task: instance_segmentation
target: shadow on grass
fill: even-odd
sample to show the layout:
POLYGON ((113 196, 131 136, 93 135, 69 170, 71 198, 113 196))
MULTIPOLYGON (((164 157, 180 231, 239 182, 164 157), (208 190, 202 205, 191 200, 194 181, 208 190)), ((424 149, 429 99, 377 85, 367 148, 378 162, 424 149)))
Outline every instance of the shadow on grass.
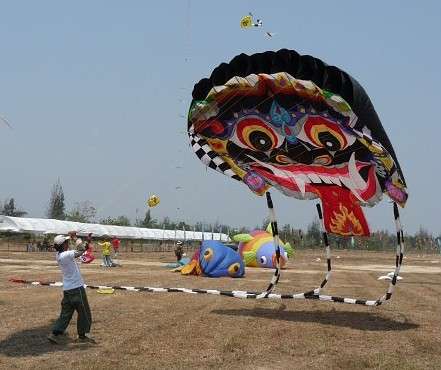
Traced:
POLYGON ((437 281, 401 281, 400 280, 399 285, 403 284, 420 285, 420 284, 423 285, 423 284, 428 285, 434 285, 439 286, 439 282, 437 281))
POLYGON ((294 322, 309 322, 340 327, 344 327, 368 331, 400 331, 414 329, 420 325, 407 321, 405 318, 403 322, 379 316, 377 313, 365 312, 339 311, 284 311, 277 309, 257 308, 255 309, 221 309, 210 311, 215 314, 231 316, 240 316, 262 318, 273 320, 289 321, 294 322))
POLYGON ((59 344, 53 344, 48 341, 47 336, 51 331, 52 327, 52 323, 48 325, 22 330, 12 334, 0 341, 0 353, 10 357, 15 357, 38 356, 43 354, 63 351, 82 350, 89 348, 88 344, 74 345, 72 338, 61 336, 59 344))

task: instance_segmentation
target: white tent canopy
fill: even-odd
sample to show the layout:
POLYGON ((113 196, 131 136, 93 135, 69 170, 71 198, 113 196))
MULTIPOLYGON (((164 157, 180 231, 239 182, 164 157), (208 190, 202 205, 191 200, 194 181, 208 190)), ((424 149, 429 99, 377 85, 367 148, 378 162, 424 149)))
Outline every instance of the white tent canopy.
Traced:
POLYGON ((83 223, 50 219, 28 218, 23 218, 4 216, 0 216, 0 232, 6 232, 29 233, 44 235, 45 234, 66 234, 75 231, 80 237, 91 233, 96 237, 101 237, 106 236, 127 239, 162 240, 186 240, 190 241, 213 240, 218 240, 226 242, 230 241, 228 235, 223 233, 200 232, 181 230, 150 229, 146 228, 131 227, 95 224, 83 223))

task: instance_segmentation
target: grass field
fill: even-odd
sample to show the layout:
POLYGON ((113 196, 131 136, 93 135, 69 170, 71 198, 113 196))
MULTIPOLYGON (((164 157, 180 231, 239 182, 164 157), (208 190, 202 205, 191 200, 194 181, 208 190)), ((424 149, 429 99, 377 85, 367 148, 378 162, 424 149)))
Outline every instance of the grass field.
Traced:
MULTIPOLYGON (((441 369, 441 260, 439 256, 408 255, 404 261, 402 276, 391 302, 377 308, 311 301, 263 301, 243 300, 225 297, 176 293, 144 293, 117 291, 111 295, 101 295, 89 289, 88 296, 94 320, 92 334, 97 341, 96 345, 76 344, 76 318, 68 328, 69 335, 60 346, 47 343, 46 336, 58 314, 62 293, 60 288, 23 285, 8 282, 9 277, 19 277, 32 280, 60 280, 60 274, 51 253, 0 253, 0 368, 88 369, 131 368, 229 368, 252 369, 441 369)), ((81 268, 88 284, 202 288, 234 290, 265 290, 273 271, 248 268, 244 279, 187 277, 168 271, 163 264, 174 261, 170 253, 124 253, 121 258, 123 267, 103 270, 97 261, 81 268)), ((334 274, 326 293, 351 297, 376 298, 384 293, 387 284, 376 277, 392 270, 394 257, 392 253, 338 251, 334 253, 334 274)), ((284 272, 276 291, 290 293, 304 291, 317 286, 322 280, 325 263, 321 251, 300 251, 284 272)))

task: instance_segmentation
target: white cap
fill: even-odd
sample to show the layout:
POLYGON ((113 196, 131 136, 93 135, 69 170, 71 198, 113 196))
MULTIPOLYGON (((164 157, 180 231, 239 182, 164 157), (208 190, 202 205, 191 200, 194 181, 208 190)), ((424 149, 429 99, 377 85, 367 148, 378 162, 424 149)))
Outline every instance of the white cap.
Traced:
POLYGON ((54 244, 57 245, 62 245, 65 241, 70 239, 70 237, 68 236, 61 235, 57 235, 54 239, 54 244))
POLYGON ((183 244, 182 241, 177 241, 176 245, 177 244, 178 245, 182 245, 183 244))

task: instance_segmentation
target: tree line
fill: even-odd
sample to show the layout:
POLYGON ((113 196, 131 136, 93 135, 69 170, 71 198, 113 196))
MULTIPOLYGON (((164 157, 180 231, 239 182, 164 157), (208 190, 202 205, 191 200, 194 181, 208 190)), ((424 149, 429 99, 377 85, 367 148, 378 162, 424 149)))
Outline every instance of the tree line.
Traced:
MULTIPOLYGON (((217 222, 213 223, 197 222, 192 224, 184 221, 171 220, 168 216, 160 220, 153 217, 149 208, 143 218, 135 220, 133 224, 127 216, 107 217, 95 221, 97 210, 90 201, 77 202, 71 209, 66 210, 64 192, 59 179, 52 188, 46 214, 47 218, 87 223, 96 222, 102 224, 111 225, 166 229, 171 230, 175 229, 190 231, 225 233, 232 237, 236 234, 243 233, 248 233, 252 230, 246 227, 235 227, 217 222)), ((394 248, 396 244, 396 234, 383 230, 372 232, 371 237, 355 237, 351 238, 328 235, 332 249, 350 249, 381 250, 394 248)), ((288 224, 279 226, 279 233, 282 240, 287 241, 299 248, 318 248, 323 247, 322 235, 319 221, 317 217, 307 226, 306 230, 297 229, 288 224)), ((406 249, 421 251, 441 251, 441 235, 434 235, 421 226, 418 231, 413 235, 406 234, 406 249)), ((14 197, 0 203, 0 214, 15 217, 24 217, 28 213, 17 206, 14 197)), ((261 225, 256 225, 253 229, 266 229, 269 219, 264 219, 261 225)))

